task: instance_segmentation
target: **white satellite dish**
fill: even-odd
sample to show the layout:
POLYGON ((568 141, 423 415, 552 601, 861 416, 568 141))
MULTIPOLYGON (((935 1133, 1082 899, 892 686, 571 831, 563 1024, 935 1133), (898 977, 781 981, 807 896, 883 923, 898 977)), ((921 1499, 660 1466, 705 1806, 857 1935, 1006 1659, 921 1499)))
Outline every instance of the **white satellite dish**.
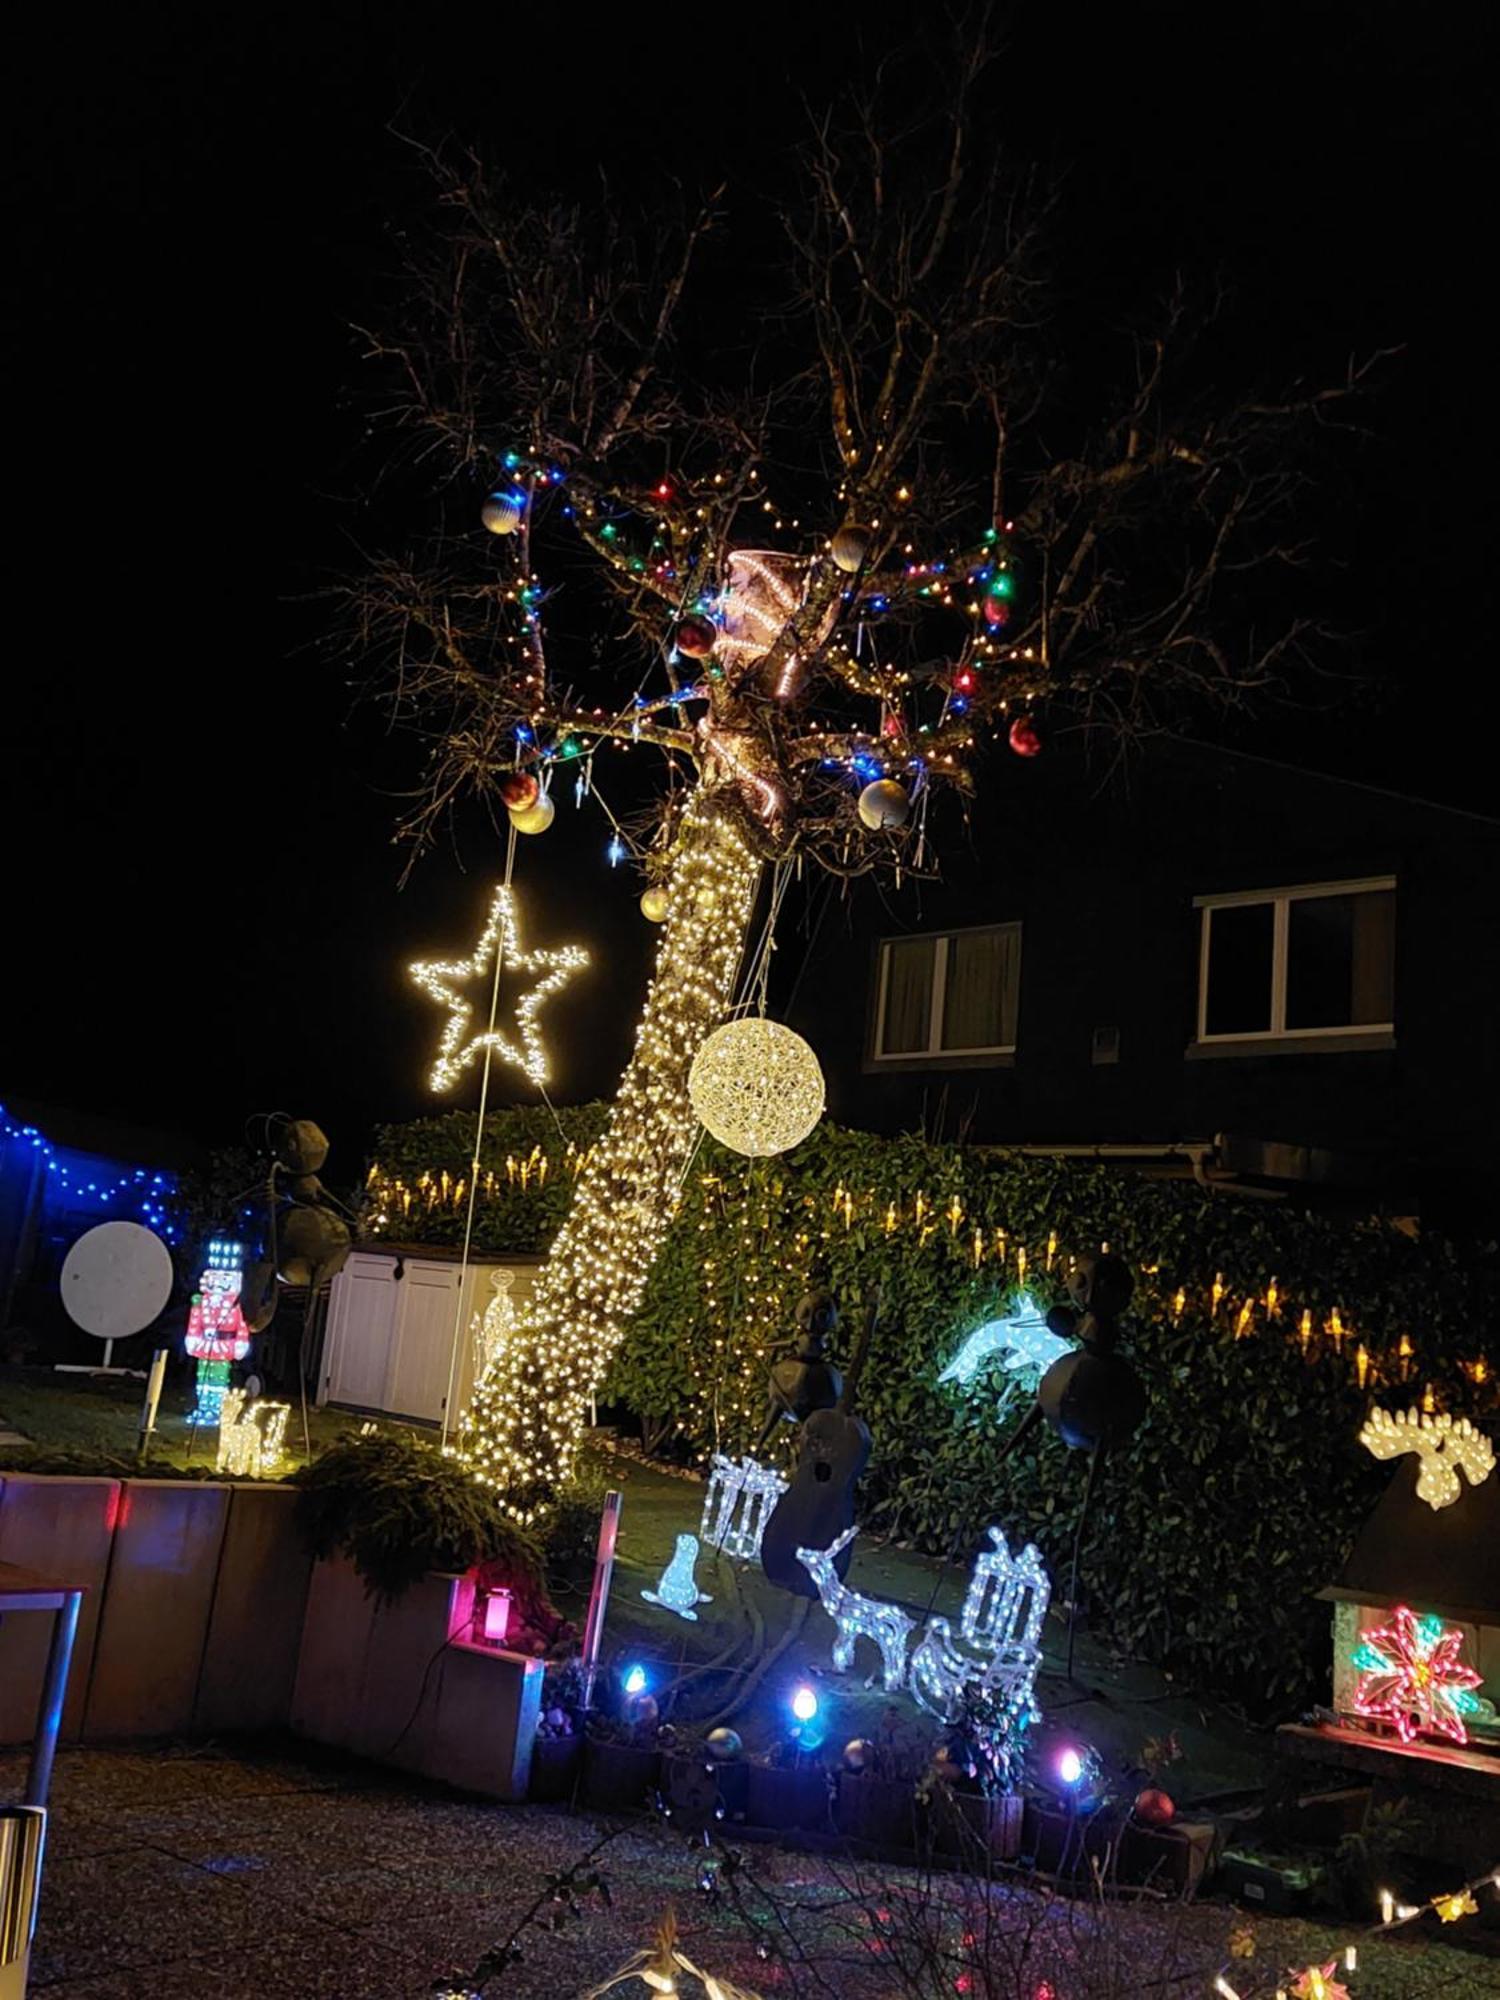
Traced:
POLYGON ((60 1292, 67 1314, 82 1330, 105 1342, 104 1367, 110 1367, 113 1343, 143 1330, 158 1316, 170 1298, 173 1282, 173 1263, 166 1245, 152 1230, 132 1221, 111 1221, 88 1230, 69 1249, 60 1276, 60 1292))

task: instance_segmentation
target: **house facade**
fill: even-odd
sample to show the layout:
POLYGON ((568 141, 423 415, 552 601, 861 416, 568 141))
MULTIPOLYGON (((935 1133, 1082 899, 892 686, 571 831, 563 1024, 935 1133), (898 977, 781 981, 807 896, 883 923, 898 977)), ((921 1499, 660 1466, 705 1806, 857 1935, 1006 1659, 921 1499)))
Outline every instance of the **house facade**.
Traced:
POLYGON ((1101 1157, 1272 1195, 1294 1189, 1480 1228, 1500 1196, 1494 1137, 1500 1091, 1500 823, 1258 759, 1166 739, 1110 774, 1065 751, 996 764, 973 807, 967 838, 944 843, 942 883, 862 881, 817 915, 786 1014, 824 1059, 831 1116, 854 1126, 1101 1157))

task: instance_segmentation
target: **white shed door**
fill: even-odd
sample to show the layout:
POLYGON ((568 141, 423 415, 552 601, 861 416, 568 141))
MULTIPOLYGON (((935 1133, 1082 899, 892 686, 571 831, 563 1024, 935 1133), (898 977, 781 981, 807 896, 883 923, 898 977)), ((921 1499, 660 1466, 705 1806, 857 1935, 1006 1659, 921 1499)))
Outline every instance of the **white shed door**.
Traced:
POLYGON ((459 1272, 455 1266, 407 1261, 403 1280, 393 1288, 398 1296, 393 1362, 385 1406, 394 1414, 440 1424, 448 1388, 459 1272))
POLYGON ((355 1252, 334 1280, 330 1302, 328 1347, 322 1400, 372 1410, 385 1409, 400 1287, 393 1283, 391 1258, 355 1252))

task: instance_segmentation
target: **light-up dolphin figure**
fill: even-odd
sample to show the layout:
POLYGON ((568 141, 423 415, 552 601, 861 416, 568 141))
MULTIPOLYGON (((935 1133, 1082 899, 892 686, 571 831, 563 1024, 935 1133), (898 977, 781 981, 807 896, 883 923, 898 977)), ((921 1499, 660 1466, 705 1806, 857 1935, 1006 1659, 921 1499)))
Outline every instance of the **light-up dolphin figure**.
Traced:
POLYGON ((1073 1341, 1049 1331, 1045 1318, 1028 1292, 1020 1293, 1014 1314, 984 1323, 968 1335, 954 1358, 937 1377, 940 1383, 953 1382, 964 1388, 971 1387, 982 1367, 996 1355, 1005 1374, 1015 1377, 1032 1368, 1041 1373, 1074 1347, 1073 1341))

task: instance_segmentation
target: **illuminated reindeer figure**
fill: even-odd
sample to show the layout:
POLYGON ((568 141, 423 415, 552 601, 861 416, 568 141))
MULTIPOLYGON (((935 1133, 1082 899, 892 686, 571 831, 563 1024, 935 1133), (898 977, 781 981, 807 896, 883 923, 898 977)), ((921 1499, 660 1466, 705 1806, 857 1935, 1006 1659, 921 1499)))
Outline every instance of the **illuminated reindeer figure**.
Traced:
POLYGON ((834 1566, 836 1557, 852 1540, 858 1529, 852 1525, 823 1552, 799 1547, 797 1555, 813 1579, 823 1606, 837 1626, 838 1635, 831 1650, 834 1668, 846 1672, 853 1663, 856 1638, 864 1636, 880 1647, 886 1693, 899 1691, 905 1679, 907 1641, 916 1624, 898 1606, 861 1595, 842 1582, 834 1566))

